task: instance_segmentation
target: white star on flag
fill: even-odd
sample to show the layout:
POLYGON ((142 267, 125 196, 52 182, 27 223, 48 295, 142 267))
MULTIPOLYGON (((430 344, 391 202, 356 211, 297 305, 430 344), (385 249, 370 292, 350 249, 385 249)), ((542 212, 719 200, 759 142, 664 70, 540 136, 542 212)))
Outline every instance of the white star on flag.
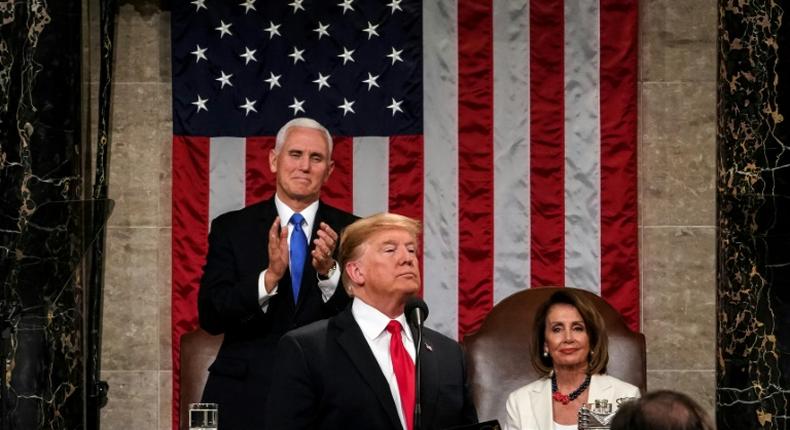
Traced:
POLYGON ((361 81, 364 83, 368 84, 368 91, 370 91, 373 86, 378 87, 379 87, 377 80, 379 77, 379 75, 373 75, 370 73, 368 73, 368 79, 361 81))
POLYGON ((391 14, 394 14, 395 10, 399 10, 402 11, 404 10, 400 7, 400 3, 403 1, 401 0, 393 0, 388 4, 386 6, 391 8, 391 14))
POLYGON ((403 51, 404 50, 396 50, 393 46, 392 48, 392 52, 386 56, 392 59, 392 65, 393 65, 398 61, 403 61, 400 55, 403 51))
POLYGON ((240 6, 245 8, 245 15, 251 10, 257 10, 254 6, 255 0, 245 0, 244 2, 240 4, 240 6))
POLYGON ((293 114, 295 117, 297 113, 301 111, 301 112, 305 113, 305 111, 303 107, 304 101, 305 100, 299 101, 295 96, 293 104, 289 105, 288 107, 294 110, 293 114))
POLYGON ((196 8, 195 12, 199 11, 202 8, 207 10, 207 8, 205 5, 205 0, 195 0, 190 3, 196 6, 196 8))
POLYGON ((257 112, 257 111, 254 107, 254 106, 257 101, 254 100, 252 101, 245 97, 245 104, 239 106, 240 108, 245 109, 245 117, 246 115, 247 117, 250 112, 250 111, 257 112))
POLYGON ((337 5, 343 8, 343 15, 345 14, 347 10, 349 10, 353 11, 353 6, 352 8, 351 3, 354 1, 352 0, 343 0, 343 2, 337 5))
POLYGON ((343 115, 344 116, 350 111, 351 113, 355 113, 355 112, 352 107, 355 102, 356 101, 348 101, 345 97, 344 99, 344 103, 341 105, 337 107, 344 110, 343 115))
POLYGON ((198 93, 197 98, 197 100, 191 103, 197 107, 196 109, 196 113, 200 112, 201 109, 208 111, 206 104, 207 100, 209 99, 202 99, 200 95, 198 93))
POLYGON ((303 54, 305 50, 304 49, 300 50, 296 47, 294 47, 294 51, 290 54, 288 56, 293 58, 294 60, 294 64, 301 60, 301 61, 305 61, 302 55, 303 54))
POLYGON ((329 26, 330 25, 323 25, 319 20, 317 29, 312 30, 318 33, 318 39, 320 40, 322 36, 326 35, 325 36, 329 37, 329 34, 327 30, 329 26))
POLYGON ((221 90, 226 85, 233 86, 231 82, 230 83, 230 78, 234 75, 232 74, 228 74, 226 75, 224 71, 221 71, 221 75, 218 79, 214 79, 221 82, 221 90))
POLYGON ((276 87, 281 87, 279 80, 281 76, 282 75, 274 75, 271 71, 270 74, 270 78, 263 80, 269 84, 269 90, 273 89, 273 87, 278 86, 276 87))
POLYGON ((379 36, 379 35, 376 30, 379 26, 378 24, 374 25, 369 21, 368 22, 368 26, 367 28, 362 30, 364 32, 368 33, 368 40, 370 40, 375 34, 375 36, 379 36))
POLYGON ((331 75, 323 76, 319 71, 318 78, 318 79, 311 81, 318 84, 318 91, 320 91, 324 86, 328 87, 332 87, 328 84, 328 78, 332 76, 331 75))
POLYGON ((343 53, 338 55, 338 57, 343 58, 343 65, 344 65, 349 61, 353 62, 355 61, 352 56, 354 52, 354 50, 350 50, 350 51, 345 47, 343 47, 343 53))
POLYGON ((302 7, 303 0, 293 0, 293 2, 288 4, 290 5, 289 6, 293 7, 293 13, 295 14, 299 9, 304 10, 305 10, 303 6, 302 7))
POLYGON ((223 20, 221 20, 221 25, 219 26, 214 29, 220 32, 220 39, 222 39, 223 38, 225 34, 232 36, 232 34, 229 29, 232 25, 232 23, 225 24, 223 20))
POLYGON ((245 59, 245 65, 247 65, 250 61, 254 61, 257 62, 257 60, 254 55, 257 50, 251 50, 247 47, 245 47, 245 53, 239 56, 245 59))
POLYGON ((392 116, 394 117, 396 112, 399 112, 403 113, 403 112, 400 106, 401 105, 403 101, 397 101, 393 98, 392 97, 392 102, 387 108, 392 110, 392 116))
POLYGON ((207 58, 205 54, 207 50, 207 48, 202 48, 201 49, 199 45, 196 45, 195 51, 193 51, 190 53, 196 56, 195 63, 197 63, 202 59, 207 61, 207 58))
POLYGON ((282 24, 274 24, 271 20, 269 26, 269 27, 263 30, 266 32, 269 32, 269 36, 270 40, 276 35, 281 37, 280 31, 279 33, 279 28, 282 24))

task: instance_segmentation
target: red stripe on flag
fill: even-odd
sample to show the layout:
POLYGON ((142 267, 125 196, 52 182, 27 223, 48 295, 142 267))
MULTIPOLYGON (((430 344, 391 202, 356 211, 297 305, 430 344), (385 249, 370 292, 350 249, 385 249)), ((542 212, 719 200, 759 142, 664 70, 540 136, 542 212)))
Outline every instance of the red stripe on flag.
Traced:
POLYGON ((423 211, 423 135, 411 135, 409 136, 395 136, 390 138, 389 165, 389 200, 388 204, 389 210, 422 221, 423 211))
POLYGON ((459 239, 458 262, 458 319, 459 339, 463 339, 464 335, 477 329, 493 305, 493 188, 493 69, 492 0, 459 0, 458 5, 458 65, 459 69, 458 96, 459 147, 458 172, 458 217, 459 239))
POLYGON ((207 251, 209 192, 209 164, 210 142, 208 138, 174 136, 172 154, 172 310, 171 320, 172 326, 173 391, 172 416, 174 430, 178 428, 179 418, 179 388, 180 340, 181 335, 198 327, 196 302, 200 279, 207 251))
MULTIPOLYGON (((389 211, 413 218, 422 222, 423 218, 424 192, 423 182, 424 176, 424 143, 422 135, 409 135, 407 136, 395 136, 390 138, 389 161, 389 198, 388 205, 389 211)), ((423 243, 421 234, 418 242, 423 243)), ((423 269, 421 262, 420 272, 423 269)))
POLYGON ((564 192, 564 15, 563 1, 530 0, 530 30, 530 158, 531 286, 564 286, 564 237, 565 233, 564 192))
POLYGON ((321 199, 328 204, 349 212, 353 212, 353 139, 349 137, 333 137, 333 152, 332 157, 334 161, 334 170, 327 182, 322 189, 321 199))
POLYGON ((600 93, 601 129, 601 295, 621 313, 632 329, 639 330, 640 304, 638 263, 637 170, 637 85, 638 2, 629 0, 601 0, 600 24, 601 32, 600 93))
POLYGON ((270 151, 274 149, 276 139, 273 137, 247 137, 246 142, 245 165, 245 180, 246 184, 245 189, 245 204, 250 205, 271 197, 274 193, 276 189, 276 181, 275 174, 271 172, 269 165, 269 157, 270 151))

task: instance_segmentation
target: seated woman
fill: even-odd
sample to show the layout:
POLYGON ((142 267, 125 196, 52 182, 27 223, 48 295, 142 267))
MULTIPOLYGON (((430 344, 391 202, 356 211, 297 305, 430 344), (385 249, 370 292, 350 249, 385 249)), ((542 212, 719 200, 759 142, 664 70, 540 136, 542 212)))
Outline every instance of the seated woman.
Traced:
POLYGON ((511 393, 506 403, 507 413, 506 430, 564 430, 577 429, 578 410, 583 404, 605 399, 616 407, 616 400, 625 397, 639 397, 640 393, 637 387, 605 374, 608 358, 608 342, 603 318, 585 296, 570 288, 555 293, 539 307, 535 317, 533 340, 531 351, 531 365, 544 377, 511 393))

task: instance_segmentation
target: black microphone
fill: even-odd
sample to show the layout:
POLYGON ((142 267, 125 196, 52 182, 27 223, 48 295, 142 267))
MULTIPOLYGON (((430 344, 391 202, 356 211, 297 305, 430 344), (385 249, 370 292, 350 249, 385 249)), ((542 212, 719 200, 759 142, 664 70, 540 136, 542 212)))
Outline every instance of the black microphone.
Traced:
POLYGON ((429 313, 427 305, 421 298, 414 296, 407 298, 405 306, 405 313, 407 320, 421 331, 423 325, 429 313))
POLYGON ((419 297, 413 296, 406 301, 404 312, 408 321, 416 330, 414 334, 415 352, 415 404, 413 422, 413 430, 421 430, 421 405, 420 401, 421 383, 421 369, 420 362, 423 326, 428 314, 428 308, 426 303, 419 297))

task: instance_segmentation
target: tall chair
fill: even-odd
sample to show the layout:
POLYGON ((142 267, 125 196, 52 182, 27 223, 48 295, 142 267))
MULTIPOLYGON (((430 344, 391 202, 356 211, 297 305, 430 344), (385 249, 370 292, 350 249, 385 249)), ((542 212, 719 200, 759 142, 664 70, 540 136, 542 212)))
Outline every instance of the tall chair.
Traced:
MULTIPOLYGON (((498 419, 503 423, 506 416, 505 404, 509 393, 540 378, 532 367, 529 358, 534 315, 541 304, 560 288, 532 288, 515 293, 494 306, 478 331, 465 337, 464 341, 471 389, 480 420, 498 419)), ((630 330, 618 312, 597 295, 584 291, 604 318, 608 337, 609 360, 607 368, 608 374, 630 383, 640 388, 643 393, 646 389, 646 348, 644 335, 630 330)))
POLYGON ((180 418, 180 428, 184 430, 188 429, 188 404, 200 402, 203 390, 208 377, 208 369, 216 357, 224 336, 220 335, 214 336, 200 329, 181 335, 180 360, 180 400, 179 404, 180 418))

